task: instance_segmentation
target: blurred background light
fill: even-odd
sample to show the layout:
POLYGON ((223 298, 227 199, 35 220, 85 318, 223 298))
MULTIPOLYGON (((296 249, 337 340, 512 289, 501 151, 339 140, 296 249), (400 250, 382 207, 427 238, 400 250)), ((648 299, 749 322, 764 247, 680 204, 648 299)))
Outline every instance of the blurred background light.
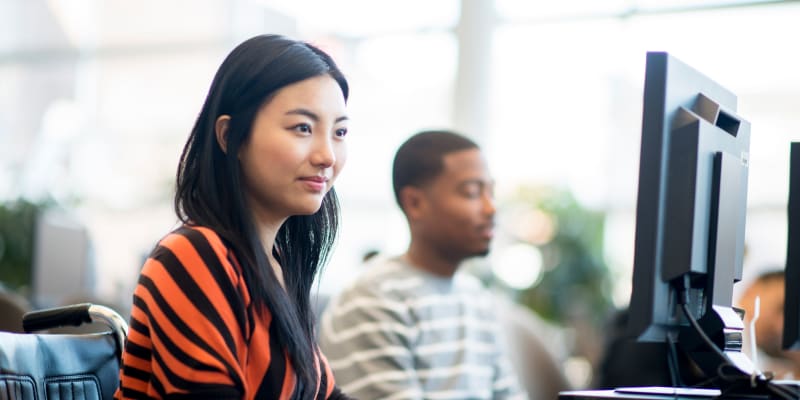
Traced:
POLYGON ((510 287, 517 290, 524 290, 536 284, 541 277, 542 273, 542 255, 538 248, 529 244, 523 243, 516 243, 493 250, 491 257, 491 265, 493 273, 505 284, 510 287))

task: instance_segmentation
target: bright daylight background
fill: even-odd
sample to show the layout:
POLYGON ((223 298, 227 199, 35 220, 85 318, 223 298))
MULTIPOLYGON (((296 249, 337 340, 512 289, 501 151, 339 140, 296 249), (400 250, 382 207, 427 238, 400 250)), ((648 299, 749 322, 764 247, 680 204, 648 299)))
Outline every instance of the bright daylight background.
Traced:
MULTIPOLYGON (((550 185, 570 191, 584 207, 606 213, 603 254, 614 278, 614 303, 624 307, 630 294, 645 52, 668 51, 739 95, 739 114, 752 123, 745 277, 772 264, 782 265, 785 255, 785 210, 787 193, 789 141, 800 139, 800 55, 796 43, 800 33, 800 3, 790 1, 624 0, 566 0, 553 2, 506 0, 315 1, 311 0, 1 0, 0 5, 0 201, 18 198, 40 199, 49 196, 71 208, 88 230, 94 255, 96 296, 117 304, 128 304, 141 262, 156 241, 176 224, 170 204, 177 158, 219 63, 232 47, 252 35, 268 32, 289 34, 317 44, 331 52, 347 75, 351 83, 349 161, 337 185, 343 206, 343 224, 339 242, 319 289, 331 293, 361 270, 361 256, 371 249, 388 255, 404 250, 407 240, 405 224, 391 194, 390 165, 395 148, 413 132, 426 128, 456 127, 482 143, 498 184, 498 200, 511 195, 521 185, 550 185)), ((540 256, 503 243, 503 225, 494 250, 512 287, 536 283, 540 256), (516 270, 507 267, 514 260, 529 260, 516 270)))

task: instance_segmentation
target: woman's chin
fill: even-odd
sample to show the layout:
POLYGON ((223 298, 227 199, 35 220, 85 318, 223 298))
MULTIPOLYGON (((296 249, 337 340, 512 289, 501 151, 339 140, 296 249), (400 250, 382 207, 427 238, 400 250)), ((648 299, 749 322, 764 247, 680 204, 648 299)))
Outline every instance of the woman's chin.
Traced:
POLYGON ((320 210, 321 206, 321 202, 319 202, 315 204, 300 205, 295 211, 294 215, 312 215, 316 213, 320 210))

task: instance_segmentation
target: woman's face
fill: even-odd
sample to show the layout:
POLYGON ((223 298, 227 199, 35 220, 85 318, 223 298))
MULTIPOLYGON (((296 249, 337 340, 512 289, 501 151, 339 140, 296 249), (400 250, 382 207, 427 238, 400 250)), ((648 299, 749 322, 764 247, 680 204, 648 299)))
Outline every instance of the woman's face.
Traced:
POLYGON ((341 88, 330 75, 322 75, 304 80, 285 87, 276 92, 271 100, 261 107, 254 120, 250 137, 239 151, 247 201, 256 218, 262 223, 281 223, 284 219, 294 215, 307 215, 315 213, 320 207, 324 196, 332 187, 346 159, 346 146, 347 120, 344 97, 341 88))

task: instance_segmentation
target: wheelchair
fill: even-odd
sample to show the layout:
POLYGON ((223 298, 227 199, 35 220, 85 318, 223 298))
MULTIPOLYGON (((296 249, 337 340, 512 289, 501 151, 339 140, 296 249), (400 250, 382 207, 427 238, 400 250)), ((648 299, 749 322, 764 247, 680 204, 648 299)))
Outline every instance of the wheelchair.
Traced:
POLYGON ((26 333, 0 332, 0 400, 39 400, 43 399, 66 400, 88 400, 111 399, 119 384, 120 359, 127 335, 128 327, 123 318, 115 311, 107 307, 86 303, 72 305, 28 312, 23 317, 23 328, 26 333), (41 331, 68 326, 77 326, 95 322, 105 325, 109 330, 96 333, 46 333, 41 331))

